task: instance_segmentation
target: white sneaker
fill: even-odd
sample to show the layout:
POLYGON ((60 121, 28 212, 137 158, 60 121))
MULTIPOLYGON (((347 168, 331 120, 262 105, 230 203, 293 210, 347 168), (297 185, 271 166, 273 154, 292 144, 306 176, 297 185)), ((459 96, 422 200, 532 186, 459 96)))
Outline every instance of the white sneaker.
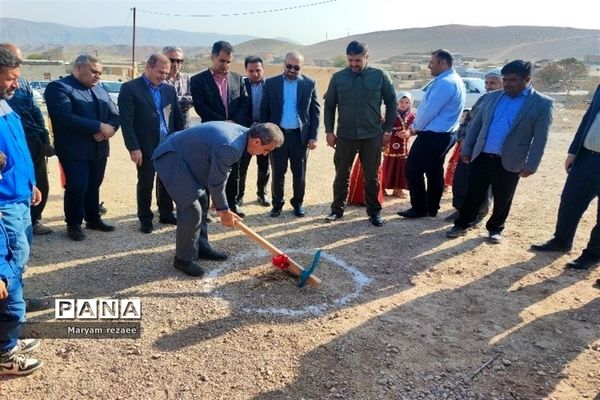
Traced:
POLYGON ((19 339, 16 346, 17 350, 16 349, 16 354, 25 354, 30 352, 36 349, 40 345, 40 341, 37 339, 19 339))
POLYGON ((27 358, 23 355, 19 354, 16 354, 4 362, 0 362, 0 375, 26 375, 31 373, 35 371, 43 366, 43 361, 32 358, 27 358))
POLYGON ((499 244, 502 242, 503 236, 501 232, 493 231, 491 231, 490 230, 488 239, 490 243, 495 244, 499 244))

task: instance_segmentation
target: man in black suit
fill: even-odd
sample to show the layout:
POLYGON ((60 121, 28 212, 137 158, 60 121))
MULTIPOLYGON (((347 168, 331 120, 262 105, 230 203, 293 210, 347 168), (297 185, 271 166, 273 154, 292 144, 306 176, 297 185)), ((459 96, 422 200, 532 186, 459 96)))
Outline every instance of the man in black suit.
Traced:
POLYGON ((263 92, 263 97, 261 103, 261 121, 274 123, 280 126, 284 134, 284 144, 270 153, 272 170, 272 204, 271 217, 279 217, 284 203, 284 181, 289 161, 293 179, 293 195, 291 202, 296 217, 305 217, 305 211, 303 205, 306 182, 306 166, 308 155, 308 149, 313 150, 317 145, 317 132, 319 123, 320 107, 317 97, 316 81, 300 73, 304 59, 298 51, 292 51, 286 55, 283 74, 267 79, 263 92))
MULTIPOLYGON (((600 86, 598 86, 592 101, 580 124, 569 149, 565 164, 565 169, 568 175, 561 197, 554 237, 545 243, 531 246, 532 250, 546 252, 550 251, 567 252, 571 250, 573 241, 579 221, 592 200, 600 196, 600 86)), ((600 203, 596 216, 596 224, 592 230, 587 246, 578 258, 567 263, 567 268, 585 270, 600 263, 600 203)))
MULTIPOLYGON (((176 90, 172 85, 164 83, 170 71, 171 64, 169 58, 162 54, 153 54, 148 59, 144 74, 140 77, 123 84, 120 90, 118 101, 125 144, 130 153, 130 157, 137 167, 137 215, 140 221, 140 230, 144 233, 151 233, 153 229, 152 221, 153 215, 151 208, 152 193, 155 176, 155 172, 151 157, 159 142, 169 134, 184 129, 184 120, 178 101, 176 90)), ((161 181, 157 177, 156 184, 157 189, 156 194, 159 213, 159 222, 176 225, 177 221, 173 213, 173 202, 161 181)))
MULTIPOLYGON (((249 105, 248 110, 250 117, 252 123, 260 122, 260 106, 265 82, 263 78, 264 71, 263 66, 263 60, 257 56, 248 56, 245 60, 245 68, 248 75, 244 80, 249 99, 249 105)), ((266 187, 270 176, 269 165, 269 156, 260 154, 256 156, 257 172, 257 199, 260 205, 268 208, 271 204, 270 200, 268 197, 266 187)), ((240 174, 238 199, 238 204, 242 205, 245 192, 245 183, 248 169, 252 156, 246 152, 240 161, 240 174)))
MULTIPOLYGON (((218 41, 213 44, 211 55, 212 64, 208 69, 192 77, 190 90, 195 110, 203 122, 218 121, 228 121, 247 127, 250 123, 248 111, 248 99, 242 76, 229 70, 234 54, 233 46, 225 41, 218 41)), ((245 215, 237 202, 239 187, 239 162, 233 166, 226 185, 226 192, 229 208, 240 217, 244 217, 245 215)))
POLYGON ((106 232, 113 231, 114 227, 103 222, 100 217, 99 204, 99 189, 103 179, 109 150, 108 140, 114 135, 119 126, 119 114, 105 89, 98 85, 102 72, 102 65, 99 59, 90 55, 80 55, 75 61, 72 74, 59 80, 50 82, 45 90, 44 95, 54 134, 55 150, 64 171, 66 182, 64 200, 64 209, 68 235, 72 240, 79 241, 86 239, 80 225, 85 217, 87 228, 106 232))

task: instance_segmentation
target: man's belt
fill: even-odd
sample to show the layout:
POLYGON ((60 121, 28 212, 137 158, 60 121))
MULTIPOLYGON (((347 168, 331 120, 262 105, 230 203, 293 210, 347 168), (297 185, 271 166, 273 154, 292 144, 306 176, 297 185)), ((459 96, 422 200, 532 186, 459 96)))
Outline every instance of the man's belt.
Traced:
POLYGON ((282 127, 280 127, 281 131, 285 134, 286 133, 300 133, 300 128, 291 129, 287 129, 282 127))

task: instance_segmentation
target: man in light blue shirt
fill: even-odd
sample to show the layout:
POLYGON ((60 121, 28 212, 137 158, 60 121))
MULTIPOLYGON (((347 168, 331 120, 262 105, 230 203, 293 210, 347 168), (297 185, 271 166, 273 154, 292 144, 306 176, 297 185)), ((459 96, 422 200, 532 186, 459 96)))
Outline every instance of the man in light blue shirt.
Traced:
POLYGON ((536 172, 544 152, 551 123, 553 102, 550 98, 534 90, 530 84, 532 64, 521 60, 515 60, 505 65, 501 70, 504 90, 488 93, 467 128, 467 133, 461 152, 462 161, 470 166, 468 192, 459 211, 460 215, 454 222, 454 227, 446 233, 446 237, 453 238, 465 235, 467 230, 474 222, 481 204, 487 195, 488 188, 491 184, 494 201, 493 213, 486 223, 490 242, 496 244, 502 242, 504 225, 509 213, 518 182, 521 177, 525 178, 536 172))
POLYGON ((407 160, 406 175, 410 194, 411 208, 397 213, 401 216, 407 218, 418 218, 437 215, 444 185, 443 168, 445 155, 457 139, 455 133, 459 126, 461 114, 465 104, 466 93, 463 81, 453 68, 453 58, 448 50, 438 49, 432 53, 428 67, 435 78, 433 83, 427 91, 423 101, 418 108, 413 128, 417 136, 412 146, 407 160), (425 183, 425 176, 427 180, 427 189, 425 183))
POLYGON ((306 170, 308 151, 316 149, 320 110, 320 105, 317 99, 317 88, 314 80, 301 73, 304 58, 298 51, 291 51, 285 57, 283 74, 267 79, 264 86, 261 103, 261 122, 269 122, 277 124, 281 128, 285 139, 283 145, 270 153, 270 158, 272 170, 272 209, 269 216, 276 218, 280 216, 285 203, 284 198, 285 175, 289 164, 292 173, 293 185, 293 195, 289 202, 293 208, 293 212, 296 217, 305 217, 305 210, 303 205, 306 183, 306 170))

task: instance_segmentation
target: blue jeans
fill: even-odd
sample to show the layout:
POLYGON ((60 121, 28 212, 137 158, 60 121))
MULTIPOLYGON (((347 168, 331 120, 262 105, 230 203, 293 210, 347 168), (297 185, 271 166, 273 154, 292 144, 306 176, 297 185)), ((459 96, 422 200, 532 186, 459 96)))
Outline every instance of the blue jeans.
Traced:
POLYGON ((3 219, 0 219, 0 277, 6 285, 8 290, 8 294, 7 298, 0 300, 0 354, 4 354, 10 351, 17 345, 17 341, 19 337, 20 330, 25 320, 25 303, 23 297, 22 272, 20 267, 13 260, 12 255, 9 249, 8 236, 7 232, 3 223, 3 219))
POLYGON ((2 219, 7 232, 8 240, 10 249, 13 255, 13 259, 15 263, 20 269, 22 275, 29 257, 31 243, 33 238, 30 208, 30 200, 13 203, 0 205, 0 211, 2 214, 2 219))

